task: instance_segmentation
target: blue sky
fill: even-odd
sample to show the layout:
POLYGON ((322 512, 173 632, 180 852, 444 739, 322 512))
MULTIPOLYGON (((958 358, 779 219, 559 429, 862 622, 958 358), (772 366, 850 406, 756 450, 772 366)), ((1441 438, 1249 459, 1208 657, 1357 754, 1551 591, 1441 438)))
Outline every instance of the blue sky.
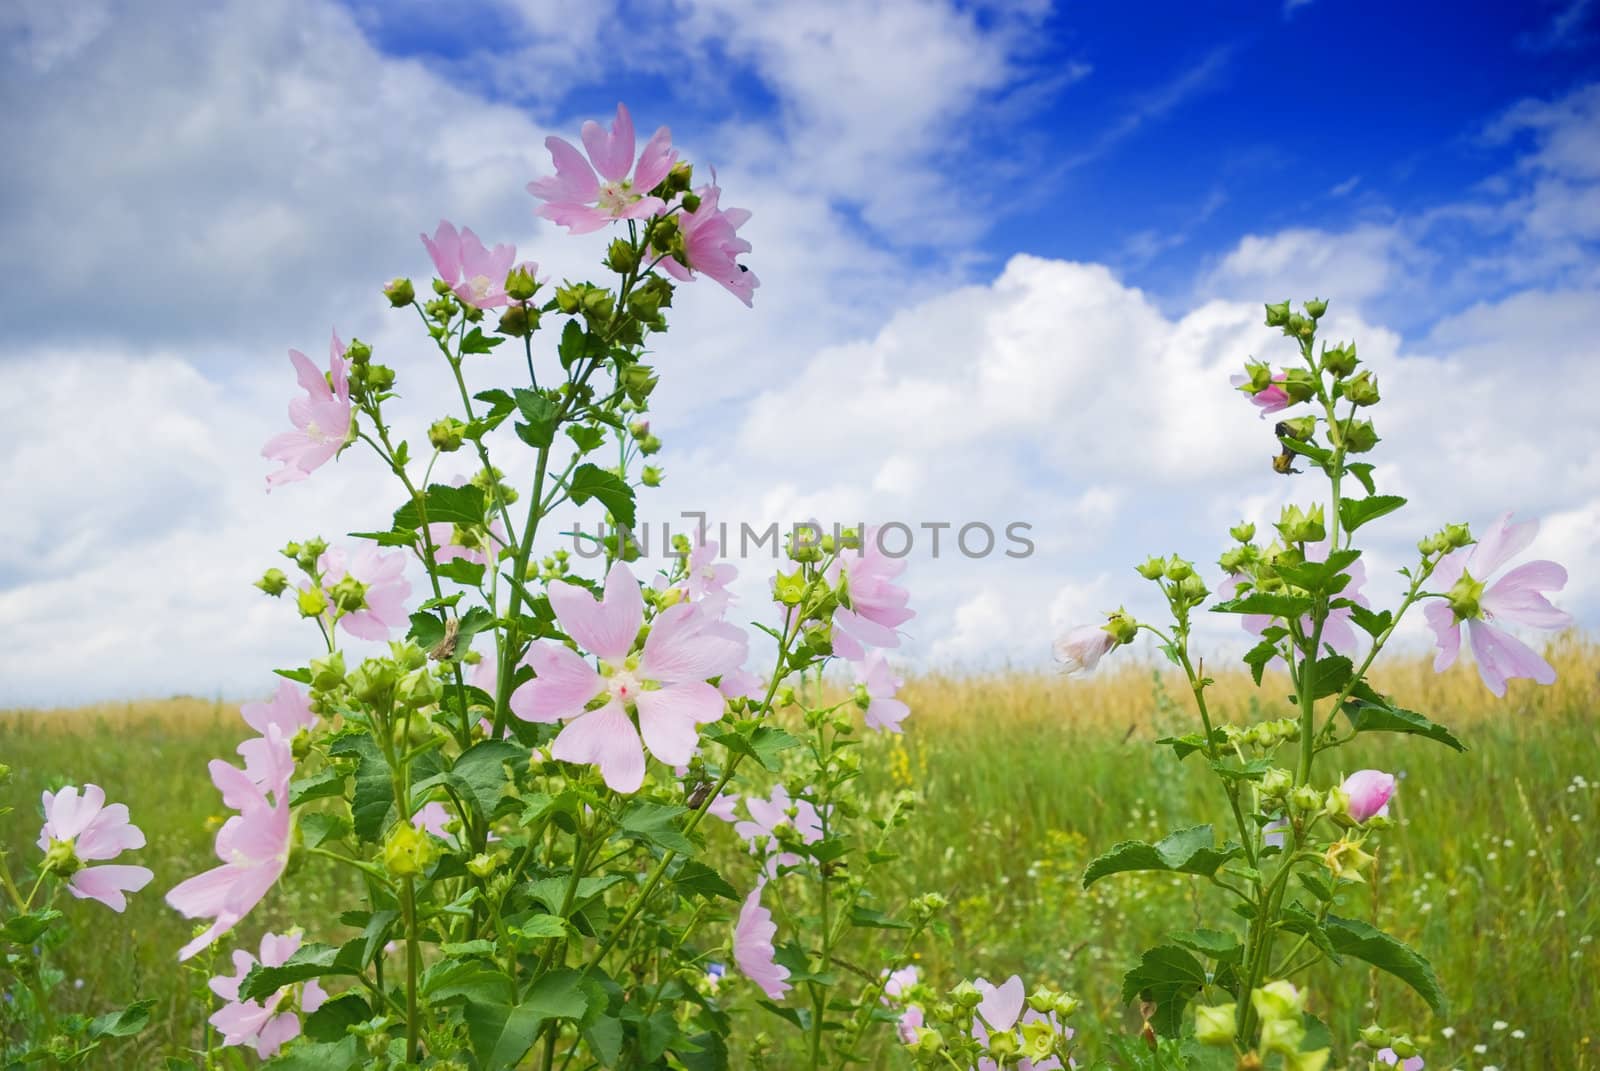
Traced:
MULTIPOLYGON (((523 186, 550 166, 541 142, 628 101, 642 128, 666 122, 689 158, 717 168, 729 203, 752 208, 750 263, 764 282, 752 311, 705 284, 679 299, 654 415, 669 481, 646 515, 660 520, 687 508, 754 523, 825 518, 1034 524, 1038 552, 1024 562, 911 559, 919 616, 901 653, 919 665, 1044 664, 1051 632, 1141 597, 1127 564, 1156 551, 1213 561, 1233 520, 1267 520, 1298 491, 1265 472, 1270 432, 1226 386, 1227 374, 1276 345, 1258 321, 1263 299, 1332 297, 1329 332, 1357 338, 1385 388, 1380 482, 1414 500, 1408 519, 1376 533, 1370 568, 1381 596, 1417 534, 1450 519, 1484 524, 1506 508, 1546 521, 1536 552, 1570 566, 1563 602, 1589 627, 1600 621, 1600 366, 1590 324, 1600 304, 1600 6, 1584 0, 1518 4, 1253 3, 1102 5, 936 0, 683 0, 646 6, 612 0, 496 0, 466 9, 417 0, 122 5, 25 1, 0 12, 0 133, 11 153, 0 179, 0 238, 28 281, 0 295, 0 490, 16 529, 0 548, 0 705, 175 692, 253 694, 266 667, 304 656, 293 622, 248 587, 287 538, 365 529, 390 495, 353 451, 315 480, 265 497, 259 445, 282 424, 290 345, 317 356, 330 327, 371 340, 404 372, 406 418, 433 420, 438 372, 374 295, 382 279, 428 271, 416 234, 446 217, 535 257, 554 276, 590 274, 600 247, 539 222, 523 186)), ((769 562, 745 567, 746 602, 757 602, 769 562)), ((498 385, 516 369, 486 360, 474 386, 498 385)), ((1240 637, 1217 624, 1210 641, 1226 652, 1240 637)))

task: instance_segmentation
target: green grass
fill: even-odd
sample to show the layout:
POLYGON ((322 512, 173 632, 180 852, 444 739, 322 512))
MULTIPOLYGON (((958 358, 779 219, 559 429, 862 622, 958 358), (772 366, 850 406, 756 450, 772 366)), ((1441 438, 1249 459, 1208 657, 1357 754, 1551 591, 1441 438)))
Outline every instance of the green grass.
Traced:
MULTIPOLYGON (((1340 905, 1343 913, 1373 921, 1430 957, 1452 1000, 1449 1016, 1436 1020, 1400 983, 1352 968, 1310 976, 1315 1009, 1345 1038, 1374 1017, 1430 1037, 1429 1068, 1598 1067, 1600 893, 1594 892, 1600 860, 1600 738, 1595 649, 1578 646, 1562 658, 1563 683, 1552 690, 1521 686, 1498 705, 1466 676, 1404 678, 1417 706, 1456 728, 1472 750, 1463 756, 1426 741, 1390 737, 1340 753, 1345 767, 1382 766, 1405 775, 1375 881, 1340 905)), ((941 983, 976 974, 1052 981, 1085 999, 1084 1017, 1116 1030, 1137 1031, 1139 1015, 1117 1000, 1121 972, 1169 928, 1215 923, 1221 894, 1188 879, 1122 876, 1083 891, 1077 878, 1088 860, 1120 839, 1154 837, 1178 825, 1220 819, 1197 764, 1182 765, 1151 741, 1166 731, 1189 728, 1184 711, 1145 671, 1131 670, 1090 685, 1024 675, 913 682, 914 714, 904 738, 873 740, 873 790, 915 787, 925 799, 889 883, 904 892, 939 891, 951 899, 949 938, 930 942, 921 959, 928 977, 941 983)), ((192 932, 160 899, 160 892, 207 865, 220 805, 206 775, 206 760, 230 753, 245 731, 232 708, 190 701, 142 708, 0 717, 0 756, 14 771, 0 791, 0 843, 25 863, 33 859, 40 787, 67 779, 97 782, 129 808, 150 839, 141 861, 156 871, 156 882, 119 918, 94 903, 63 900, 77 936, 59 961, 82 986, 70 999, 97 1011, 135 995, 158 999, 158 1026, 115 1066, 160 1066, 155 1055, 191 1043, 204 1028, 203 975, 178 967, 174 951, 192 932)), ((299 925, 314 933, 348 903, 327 880, 290 878, 244 923, 242 937, 299 925)), ((1218 688, 1228 714, 1247 718, 1246 691, 1230 679, 1218 688)))

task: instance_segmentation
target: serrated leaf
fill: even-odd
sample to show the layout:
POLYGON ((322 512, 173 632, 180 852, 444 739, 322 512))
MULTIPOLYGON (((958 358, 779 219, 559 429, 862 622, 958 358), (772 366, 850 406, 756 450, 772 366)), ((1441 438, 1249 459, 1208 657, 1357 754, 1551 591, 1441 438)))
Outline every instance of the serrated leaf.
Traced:
POLYGON ((1338 953, 1359 959, 1391 974, 1405 982, 1417 992, 1437 1015, 1445 1016, 1447 1007, 1445 995, 1428 960, 1398 940, 1362 921, 1329 915, 1324 927, 1333 947, 1338 953))
POLYGON ((481 587, 486 570, 485 564, 469 561, 463 558, 456 558, 436 566, 436 573, 439 577, 464 586, 476 588, 481 587))
POLYGON ((525 760, 526 750, 506 741, 484 740, 474 745, 461 755, 450 769, 419 781, 414 785, 413 792, 419 794, 439 785, 448 785, 469 800, 482 818, 487 819, 492 817, 509 779, 504 764, 509 761, 525 760))
POLYGON ((1243 660, 1250 669, 1254 683, 1260 687, 1265 669, 1273 660, 1280 657, 1280 652, 1275 642, 1263 639, 1246 653, 1243 660))
POLYGON ((292 781, 289 787, 291 807, 298 807, 305 803, 313 800, 335 796, 343 796, 345 777, 332 769, 326 769, 308 777, 292 781))
POLYGON ((629 804, 619 820, 619 826, 623 832, 647 841, 663 849, 685 854, 693 853, 695 845, 680 830, 676 819, 688 810, 682 806, 661 804, 636 799, 629 804))
POLYGON ((514 393, 517 408, 524 421, 515 425, 515 431, 522 441, 536 448, 549 448, 552 444, 561 409, 559 404, 540 391, 518 388, 514 393))
POLYGON ((56 921, 62 918, 62 912, 52 909, 45 909, 26 914, 16 915, 6 920, 0 927, 0 937, 18 946, 26 946, 34 944, 49 928, 56 921))
POLYGON ((354 961, 355 957, 334 946, 318 943, 301 945, 281 966, 269 967, 258 963, 249 972, 239 987, 239 1000, 244 1001, 263 999, 284 986, 316 978, 334 975, 353 975, 359 973, 358 965, 354 961))
POLYGON ((574 443, 580 455, 589 453, 600 447, 605 441, 605 429, 589 425, 573 424, 566 427, 565 432, 574 443))
POLYGON ((897 930, 909 930, 913 928, 910 923, 889 916, 879 911, 862 906, 858 904, 850 910, 850 922, 855 927, 897 930))
POLYGON ((355 757, 358 761, 352 807, 353 829, 362 841, 375 841, 385 829, 389 812, 394 808, 393 789, 389 767, 370 735, 362 730, 334 738, 328 753, 335 757, 355 757))
POLYGON ((340 1041, 332 1042, 293 1045, 266 1066, 275 1071, 351 1071, 363 1057, 359 1057, 357 1038, 350 1036, 340 1041))
POLYGON ((372 1017, 372 1009, 358 993, 345 993, 326 1001, 314 1012, 304 1018, 304 1035, 315 1042, 336 1043, 347 1036, 348 1027, 364 1022, 372 1017))
MULTIPOLYGON (((1201 733, 1190 733, 1180 736, 1158 738, 1155 743, 1171 747, 1180 761, 1192 754, 1204 751, 1206 747, 1206 739, 1201 733)), ((1211 730, 1211 742, 1219 747, 1227 742, 1226 733, 1219 727, 1211 730)))
POLYGON ((1393 495, 1372 495, 1363 499, 1341 499, 1339 506, 1340 520, 1345 532, 1354 532, 1364 524, 1398 510, 1408 502, 1405 498, 1393 495))
POLYGON ((1175 932, 1170 935, 1172 941, 1186 948, 1220 961, 1235 962, 1242 959, 1243 947, 1238 938, 1226 932, 1205 928, 1175 932))
MULTIPOLYGON (((465 484, 459 487, 441 484, 430 484, 422 494, 428 524, 474 525, 482 523, 484 518, 484 502, 482 489, 471 484, 465 484)), ((396 530, 414 530, 422 524, 422 510, 414 499, 401 507, 394 514, 393 524, 396 530)))
POLYGON ((461 339, 460 355, 476 355, 487 354, 506 340, 502 337, 486 336, 481 327, 475 327, 461 339))
POLYGON ((349 537, 372 541, 383 547, 413 547, 417 541, 414 531, 409 529, 396 529, 388 531, 376 531, 354 532, 347 533, 349 537))
POLYGON ((509 1005, 515 995, 515 984, 504 972, 489 963, 475 959, 444 960, 428 968, 421 979, 421 991, 430 1003, 437 1004, 453 1000, 468 1000, 487 1005, 509 1005))
POLYGON ((722 729, 709 726, 705 735, 733 751, 754 759, 771 772, 781 769, 781 753, 800 744, 798 739, 781 729, 766 725, 756 725, 747 731, 741 727, 722 729))
POLYGON ((684 893, 709 899, 719 897, 735 901, 741 899, 736 889, 711 867, 695 860, 684 860, 673 875, 672 882, 684 893))
POLYGON ((1175 831, 1154 844, 1138 841, 1121 842, 1091 862, 1083 875, 1082 883, 1085 888, 1104 877, 1118 873, 1138 871, 1179 872, 1210 876, 1224 863, 1239 854, 1239 849, 1230 847, 1219 850, 1215 846, 1213 826, 1206 824, 1175 831))
POLYGON ((631 529, 636 520, 634 494, 632 489, 618 476, 589 463, 579 465, 568 480, 568 491, 575 504, 581 505, 592 499, 598 500, 607 510, 618 525, 631 529))
POLYGON ((153 998, 134 1002, 121 1010, 100 1015, 89 1022, 87 1033, 90 1039, 109 1037, 132 1037, 143 1031, 151 1021, 150 1012, 156 1002, 153 998))
POLYGON ((578 1020, 588 1009, 588 995, 577 972, 563 969, 547 974, 536 980, 524 999, 515 1006, 467 1001, 465 1015, 470 1039, 483 1071, 508 1071, 516 1066, 532 1045, 543 1023, 553 1018, 578 1020))
POLYGON ((1151 1021, 1158 1033, 1167 1037, 1176 1037, 1180 1030, 1185 1006, 1208 981, 1204 965, 1188 950, 1178 945, 1163 945, 1145 951, 1139 964, 1124 975, 1122 995, 1125 1004, 1141 998, 1156 1005, 1151 1021))
POLYGON ((353 831, 351 821, 342 814, 321 813, 303 814, 298 820, 305 848, 313 848, 321 846, 331 840, 338 840, 353 831))
POLYGON ((1351 621, 1376 640, 1389 628, 1393 620, 1391 612, 1387 610, 1376 612, 1352 602, 1342 608, 1348 609, 1351 621))
POLYGON ((1340 693, 1349 682, 1354 671, 1353 664, 1349 658, 1341 655, 1335 655, 1320 658, 1313 664, 1309 673, 1309 681, 1314 699, 1319 699, 1340 693))
POLYGON ((1346 465, 1346 470, 1355 475, 1366 491, 1368 495, 1375 495, 1376 489, 1372 477, 1374 467, 1371 463, 1361 462, 1353 462, 1346 465))
POLYGON ((1423 736, 1463 753, 1469 750, 1450 730, 1433 722, 1418 712, 1362 700, 1351 700, 1344 705, 1344 712, 1356 732, 1391 732, 1423 736))
POLYGON ((1297 620, 1313 610, 1314 602, 1310 597, 1276 592, 1250 592, 1243 596, 1214 605, 1210 610, 1215 613, 1258 614, 1290 620, 1297 620))

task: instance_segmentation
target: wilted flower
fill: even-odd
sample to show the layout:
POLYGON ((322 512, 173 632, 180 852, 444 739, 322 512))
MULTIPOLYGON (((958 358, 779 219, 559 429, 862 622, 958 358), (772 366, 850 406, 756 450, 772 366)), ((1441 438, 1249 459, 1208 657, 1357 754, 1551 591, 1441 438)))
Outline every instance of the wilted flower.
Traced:
POLYGON ((529 193, 546 202, 537 213, 576 234, 592 232, 618 220, 648 218, 666 211, 665 202, 649 193, 666 178, 678 156, 671 147, 670 130, 662 125, 635 159, 635 132, 627 107, 620 103, 609 133, 593 120, 584 123, 580 132, 588 157, 564 139, 551 135, 546 140, 557 174, 528 183, 529 193))
MULTIPOLYGON (((267 967, 281 967, 300 946, 302 937, 296 933, 281 935, 267 933, 261 939, 259 959, 244 950, 234 950, 232 957, 235 974, 210 978, 209 988, 227 1003, 209 1018, 209 1023, 222 1033, 224 1046, 250 1046, 263 1060, 273 1057, 284 1043, 300 1035, 302 1026, 294 1008, 294 986, 282 986, 265 1000, 239 1001, 239 990, 245 979, 258 962, 267 967)), ((309 1014, 316 1011, 327 998, 318 981, 312 978, 303 984, 298 1002, 299 1010, 309 1014)))
POLYGON ((268 488, 305 479, 310 473, 335 456, 353 437, 352 411, 344 357, 345 347, 335 332, 331 337, 329 371, 327 378, 301 351, 290 349, 289 354, 306 397, 292 399, 289 406, 290 419, 296 430, 275 435, 263 447, 262 456, 282 463, 282 468, 266 476, 268 488))
POLYGON ((1572 616, 1552 606, 1543 592, 1562 590, 1568 575, 1563 567, 1546 559, 1521 564, 1490 585, 1487 579, 1532 542, 1540 527, 1536 520, 1512 525, 1509 511, 1501 516, 1475 546, 1454 551, 1439 561, 1431 580, 1446 598, 1430 601, 1423 614, 1434 632, 1439 651, 1434 669, 1441 672, 1455 661, 1460 649, 1462 622, 1466 625, 1481 678, 1495 696, 1504 696, 1507 679, 1527 677, 1545 685, 1555 682, 1553 667, 1538 653, 1491 621, 1544 630, 1562 629, 1572 625, 1572 616))
POLYGON ((83 866, 85 862, 102 862, 116 858, 124 851, 142 848, 147 843, 141 829, 131 824, 126 804, 105 805, 105 791, 95 784, 85 784, 81 790, 70 785, 55 793, 44 791, 41 798, 46 819, 38 839, 38 847, 45 852, 52 868, 67 876, 67 890, 78 899, 94 899, 121 913, 126 907, 125 893, 139 891, 153 879, 153 873, 146 867, 122 864, 83 866))
POLYGON ((761 988, 770 1000, 780 1000, 793 987, 786 981, 790 973, 788 969, 776 963, 773 939, 777 930, 770 911, 761 906, 760 898, 765 885, 764 881, 757 885, 744 902, 734 930, 733 951, 735 961, 741 971, 761 988))

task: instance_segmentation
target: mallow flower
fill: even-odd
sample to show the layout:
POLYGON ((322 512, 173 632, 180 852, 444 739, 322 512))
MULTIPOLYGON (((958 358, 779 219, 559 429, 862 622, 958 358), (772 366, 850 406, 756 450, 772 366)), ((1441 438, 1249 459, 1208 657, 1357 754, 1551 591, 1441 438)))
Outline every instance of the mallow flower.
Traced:
POLYGON ((304 982, 296 1002, 293 985, 281 987, 265 1000, 240 1001, 240 986, 257 963, 269 967, 281 967, 302 944, 299 933, 280 935, 268 933, 261 938, 259 959, 245 950, 235 950, 232 955, 234 975, 219 975, 209 979, 210 990, 227 1003, 208 1020, 223 1036, 223 1046, 250 1046, 262 1060, 272 1058, 285 1043, 301 1034, 301 1021, 294 1007, 307 1014, 315 1012, 328 998, 316 978, 304 982))
POLYGON ((641 651, 633 651, 644 620, 644 602, 638 583, 625 563, 618 561, 607 576, 603 597, 597 600, 586 589, 562 580, 550 583, 547 598, 564 632, 599 660, 599 670, 570 648, 550 640, 532 644, 524 660, 536 674, 510 696, 511 711, 525 721, 544 722, 568 721, 551 746, 552 757, 563 762, 597 765, 607 786, 628 794, 642 786, 645 770, 644 746, 659 760, 673 766, 688 764, 698 742, 697 725, 720 719, 727 700, 708 680, 738 668, 747 656, 747 638, 739 628, 710 618, 694 604, 680 603, 660 613, 652 623, 641 651))
POLYGON ((507 545, 503 525, 497 517, 486 526, 463 527, 446 522, 431 523, 427 526, 428 536, 434 547, 434 560, 439 564, 460 560, 476 564, 488 564, 492 554, 497 561, 500 553, 507 545))
POLYGON ((682 260, 675 255, 661 259, 659 266, 668 274, 682 281, 692 281, 697 273, 713 279, 748 306, 753 305, 753 292, 760 284, 755 274, 737 261, 738 255, 750 252, 752 247, 749 241, 738 237, 737 232, 751 216, 747 209, 719 209, 720 188, 711 184, 695 191, 699 201, 694 210, 681 212, 677 217, 683 244, 682 260))
MULTIPOLYGON (((1330 608, 1324 619, 1319 645, 1345 655, 1354 655, 1361 644, 1352 622, 1352 609, 1349 605, 1330 608)), ((1351 578, 1337 596, 1363 608, 1370 608, 1370 602, 1362 593, 1367 577, 1364 560, 1358 559, 1341 572, 1351 578)), ((1276 620, 1269 615, 1247 614, 1241 616, 1241 628, 1258 637, 1276 620)), ((1305 546, 1306 560, 1315 563, 1326 562, 1332 541, 1323 541, 1305 546)), ((1218 590, 1219 598, 1226 600, 1234 597, 1245 576, 1235 573, 1225 578, 1218 590)), ((1314 623, 1311 615, 1305 615, 1299 622, 1303 635, 1310 637, 1314 623)), ((1274 662, 1281 663, 1281 656, 1275 656, 1274 662)))
POLYGON ((588 157, 563 138, 552 136, 545 140, 557 174, 528 183, 527 190, 545 203, 536 214, 566 228, 573 234, 589 233, 623 219, 644 219, 665 212, 666 204, 649 193, 667 177, 677 158, 667 126, 659 127, 635 160, 635 133, 629 110, 619 102, 616 117, 609 131, 593 120, 584 123, 580 133, 588 157))
MULTIPOLYGON (((972 983, 982 996, 976 1010, 980 1019, 973 1024, 973 1036, 982 1044, 987 1045, 990 1031, 1006 1032, 1015 1028, 1019 1023, 1026 1024, 1039 1020, 1047 1020, 1056 1028, 1055 1018, 1030 1009, 1025 1012, 1026 1000, 1024 985, 1019 976, 1013 975, 1005 982, 997 986, 980 977, 972 983)), ((1023 1058, 1017 1064, 1019 1071, 1060 1071, 1062 1065, 1058 1058, 1052 1056, 1037 1062, 1023 1058)), ((978 1062, 979 1071, 998 1071, 998 1064, 984 1056, 978 1062)), ((1065 1036, 1072 1037, 1069 1029, 1065 1036)))
POLYGON ((1402 1071, 1424 1071, 1424 1061, 1420 1055, 1402 1059, 1390 1048, 1386 1047, 1379 1050, 1375 1059, 1381 1064, 1398 1068, 1402 1071))
POLYGON ((699 604, 705 612, 714 617, 721 617, 733 597, 728 587, 737 579, 739 569, 730 563, 718 561, 720 547, 717 541, 705 539, 703 531, 691 549, 685 564, 685 577, 677 584, 686 601, 699 604))
POLYGON ((895 695, 904 682, 892 669, 882 651, 875 649, 868 652, 863 660, 855 665, 856 681, 866 696, 865 723, 868 728, 896 733, 901 732, 901 724, 910 712, 909 706, 895 695))
MULTIPOLYGON (((421 238, 433 262, 439 278, 463 301, 481 309, 497 308, 511 303, 506 291, 507 277, 514 265, 516 254, 515 245, 498 244, 489 250, 469 227, 458 231, 449 221, 441 221, 431 239, 425 233, 421 238)), ((537 272, 537 264, 526 262, 522 265, 531 277, 537 272)))
POLYGON ((1389 802, 1397 787, 1397 781, 1393 775, 1379 770, 1365 769, 1354 772, 1345 779, 1340 788, 1347 802, 1345 809, 1348 817, 1357 823, 1363 823, 1376 815, 1387 815, 1389 802))
MULTIPOLYGON (((767 800, 752 796, 744 800, 749 820, 734 823, 734 832, 756 851, 760 840, 773 837, 778 826, 791 826, 804 844, 814 844, 823 837, 822 815, 810 801, 792 799, 784 786, 778 783, 767 800)), ((802 860, 793 853, 780 852, 772 860, 774 866, 798 866, 802 860)))
POLYGON ((329 371, 326 376, 300 351, 291 349, 288 353, 306 397, 291 399, 288 417, 296 430, 275 435, 262 447, 262 456, 282 463, 282 468, 266 476, 268 491, 276 486, 305 479, 313 471, 334 457, 353 437, 353 413, 344 358, 345 348, 337 334, 333 332, 330 347, 329 371))
POLYGON ((1055 641, 1052 653, 1067 675, 1091 672, 1098 665, 1099 661, 1118 644, 1114 636, 1101 625, 1081 625, 1071 629, 1055 641))
POLYGON ((405 578, 406 552, 381 553, 377 545, 361 546, 352 556, 338 547, 330 547, 319 559, 323 588, 328 591, 348 576, 363 586, 363 605, 361 609, 340 615, 336 623, 352 635, 362 639, 383 641, 389 638, 393 629, 408 627, 409 617, 404 601, 411 595, 411 583, 405 578))
POLYGON ((126 893, 139 891, 153 879, 153 872, 142 866, 106 863, 125 851, 143 848, 147 840, 139 828, 131 824, 127 806, 120 803, 106 805, 102 787, 88 783, 80 789, 70 785, 55 793, 45 790, 41 796, 45 820, 38 838, 38 847, 46 853, 46 865, 67 876, 67 889, 75 898, 96 900, 120 913, 126 908, 126 893))
POLYGON ((733 956, 740 971, 758 985, 770 1000, 781 1000, 792 987, 787 981, 790 973, 788 969, 776 963, 773 939, 776 933, 776 926, 770 911, 761 906, 760 898, 765 886, 764 880, 757 885, 744 902, 735 926, 733 940, 733 956))
POLYGON ((216 835, 215 849, 221 865, 184 881, 166 894, 167 903, 188 918, 211 918, 213 924, 179 951, 179 960, 187 960, 229 931, 260 902, 282 874, 288 860, 291 838, 291 821, 288 786, 293 767, 289 746, 275 726, 269 726, 267 762, 275 778, 267 785, 259 785, 246 772, 218 759, 211 762, 209 772, 227 807, 239 811, 224 823, 216 835))
MULTIPOLYGON (((1286 373, 1279 372, 1272 377, 1272 382, 1264 389, 1254 392, 1245 391, 1253 404, 1257 407, 1261 418, 1288 408, 1291 403, 1286 390, 1282 385, 1287 378, 1286 373)), ((1229 383, 1236 388, 1245 388, 1250 382, 1250 378, 1242 374, 1230 375, 1229 383)))
POLYGON ((863 660, 868 647, 897 647, 899 643, 898 627, 916 615, 908 608, 909 592, 893 582, 907 567, 903 558, 890 558, 878 543, 878 528, 868 527, 860 532, 860 549, 842 549, 827 572, 830 583, 844 581, 850 608, 841 607, 834 613, 833 648, 835 653, 851 662, 863 660))
POLYGON ((1552 666, 1540 655, 1501 626, 1506 624, 1544 630, 1562 629, 1572 625, 1572 616, 1552 605, 1543 593, 1564 588, 1568 572, 1560 565, 1545 559, 1523 563, 1490 584, 1490 578, 1533 541, 1538 531, 1538 520, 1512 524, 1510 512, 1502 514, 1475 546, 1462 548, 1444 557, 1435 568, 1430 586, 1445 597, 1428 601, 1423 615, 1435 634, 1438 652, 1433 668, 1441 672, 1454 662, 1460 651, 1462 624, 1466 626, 1481 678, 1492 693, 1503 698, 1509 678, 1530 678, 1541 684, 1553 683, 1556 675, 1552 666))

